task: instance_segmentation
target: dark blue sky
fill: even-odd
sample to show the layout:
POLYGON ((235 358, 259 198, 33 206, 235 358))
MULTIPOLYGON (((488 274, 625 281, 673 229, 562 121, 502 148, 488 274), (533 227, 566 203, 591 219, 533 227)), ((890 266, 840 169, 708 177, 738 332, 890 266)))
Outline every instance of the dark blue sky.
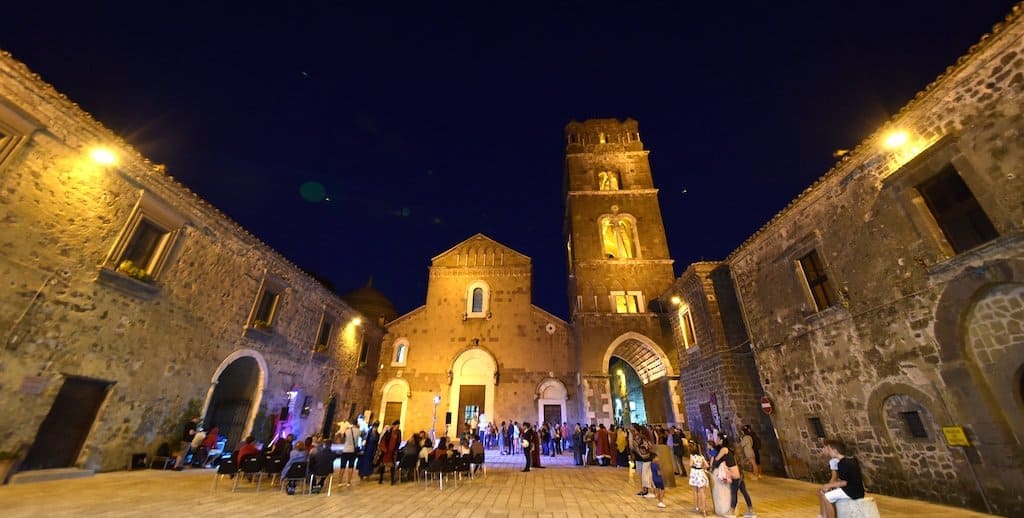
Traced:
POLYGON ((832 150, 856 146, 1010 12, 1014 1, 892 1, 779 3, 767 2, 658 2, 416 3, 281 2, 273 6, 216 7, 178 2, 6 8, 0 45, 184 183, 294 262, 333 281, 341 293, 359 287, 370 275, 402 313, 424 303, 429 258, 480 231, 534 258, 535 303, 563 317, 567 314, 562 228, 563 125, 571 119, 636 117, 650 155, 677 274, 692 260, 723 258, 833 164, 832 150), (307 180, 323 184, 331 201, 306 203, 298 189, 307 180))

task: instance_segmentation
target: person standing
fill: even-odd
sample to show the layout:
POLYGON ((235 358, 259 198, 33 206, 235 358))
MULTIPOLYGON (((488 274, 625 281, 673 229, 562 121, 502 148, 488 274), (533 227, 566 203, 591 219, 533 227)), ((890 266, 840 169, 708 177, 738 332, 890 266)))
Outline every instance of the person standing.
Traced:
POLYGON ((652 453, 650 465, 651 467, 651 471, 652 483, 654 487, 655 496, 657 497, 658 501, 657 507, 665 509, 666 505, 664 502, 664 481, 661 474, 661 467, 658 461, 658 457, 656 453, 652 453))
POLYGON ((834 439, 825 439, 824 444, 824 451, 830 458, 830 467, 834 465, 832 480, 823 485, 819 493, 821 516, 825 518, 836 518, 836 511, 834 505, 838 501, 846 499, 856 500, 864 497, 865 493, 861 469, 859 462, 856 458, 845 456, 848 452, 846 445, 842 441, 834 439))
POLYGON ((756 518, 751 499, 747 490, 741 471, 738 467, 734 452, 732 451, 730 438, 724 434, 720 434, 718 442, 719 450, 712 463, 712 470, 717 469, 719 465, 724 464, 729 471, 731 479, 730 486, 730 507, 728 513, 729 517, 734 515, 738 502, 738 493, 742 492, 748 510, 744 516, 748 518, 756 518))
POLYGON ((395 420, 383 435, 380 442, 381 454, 381 460, 380 475, 378 483, 383 484, 385 471, 390 471, 390 481, 391 485, 395 485, 396 481, 396 467, 398 451, 402 436, 399 426, 401 421, 395 420))
POLYGON ((341 446, 340 477, 339 486, 351 486, 352 479, 355 468, 358 455, 360 434, 356 425, 353 421, 339 433, 341 446))
POLYGON ((529 472, 531 467, 533 458, 532 454, 535 447, 536 438, 528 423, 523 423, 523 430, 520 441, 521 441, 521 446, 525 459, 525 465, 522 471, 525 472, 529 472))
POLYGON ((578 466, 584 465, 583 458, 583 433, 582 428, 578 422, 574 429, 572 437, 574 460, 574 464, 578 466))
POLYGON ((604 466, 609 466, 611 457, 611 445, 608 432, 604 424, 600 424, 595 435, 595 447, 596 457, 599 465, 604 466))
POLYGON ((673 456, 673 466, 675 475, 685 476, 687 475, 684 459, 689 455, 686 444, 686 439, 682 431, 677 427, 673 427, 670 437, 673 456))
POLYGON ((652 487, 650 465, 651 456, 653 451, 653 444, 645 428, 634 423, 631 438, 631 447, 635 468, 640 480, 640 487, 641 491, 637 493, 637 496, 652 498, 655 496, 650 493, 650 488, 652 487))
POLYGON ((364 445, 363 452, 358 461, 358 469, 361 480, 365 480, 373 473, 375 466, 374 460, 379 443, 380 437, 378 429, 379 425, 379 421, 374 421, 367 430, 363 443, 364 445))
POLYGON ((200 418, 199 416, 193 416, 189 422, 184 425, 180 446, 179 454, 178 454, 175 465, 173 469, 177 471, 183 470, 185 459, 191 448, 193 440, 195 436, 200 418))
POLYGON ((709 478, 707 473, 708 463, 706 458, 700 453, 697 444, 693 441, 689 441, 690 461, 689 484, 693 489, 695 506, 695 511, 702 513, 703 516, 707 516, 707 493, 706 489, 709 484, 709 478))
POLYGON ((742 429, 744 435, 741 440, 741 446, 744 451, 745 457, 750 460, 755 480, 759 480, 761 475, 760 456, 761 443, 759 438, 753 431, 750 425, 744 425, 742 429))

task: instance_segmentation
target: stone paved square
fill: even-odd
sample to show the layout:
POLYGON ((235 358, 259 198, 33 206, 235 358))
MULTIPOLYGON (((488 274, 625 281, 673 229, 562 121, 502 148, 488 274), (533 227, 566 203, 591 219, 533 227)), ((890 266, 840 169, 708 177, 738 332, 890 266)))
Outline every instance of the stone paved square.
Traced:
MULTIPOLYGON (((657 509, 655 499, 638 498, 634 474, 624 468, 571 466, 571 456, 543 459, 548 468, 521 473, 521 456, 489 455, 488 475, 447 485, 442 492, 436 483, 405 483, 394 487, 373 482, 355 482, 352 488, 335 488, 332 494, 288 496, 277 487, 264 485, 258 494, 253 483, 241 482, 233 494, 229 478, 221 481, 216 491, 211 491, 214 470, 188 470, 181 472, 149 470, 100 474, 90 478, 0 486, 0 508, 4 517, 71 516, 115 517, 172 515, 215 516, 349 515, 366 513, 387 517, 525 517, 700 516, 693 511, 692 490, 687 486, 666 489, 667 508, 657 509)), ((816 484, 774 477, 764 477, 747 482, 759 518, 817 516, 816 484)), ((923 517, 981 517, 989 515, 912 500, 873 495, 884 518, 923 517)))

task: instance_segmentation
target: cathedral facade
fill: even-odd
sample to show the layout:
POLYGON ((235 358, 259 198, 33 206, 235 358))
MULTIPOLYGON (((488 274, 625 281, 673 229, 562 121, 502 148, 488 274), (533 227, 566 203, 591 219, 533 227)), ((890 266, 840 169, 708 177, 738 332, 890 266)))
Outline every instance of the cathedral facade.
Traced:
POLYGON ((565 197, 567 206, 565 228, 571 322, 567 323, 531 303, 532 265, 529 258, 480 234, 431 259, 426 304, 387 324, 374 407, 385 422, 401 419, 409 430, 439 430, 449 420, 449 432, 462 431, 455 427, 483 416, 488 421, 685 424, 676 347, 660 310, 659 295, 673 284, 674 274, 649 163, 635 120, 595 119, 566 125, 565 197))

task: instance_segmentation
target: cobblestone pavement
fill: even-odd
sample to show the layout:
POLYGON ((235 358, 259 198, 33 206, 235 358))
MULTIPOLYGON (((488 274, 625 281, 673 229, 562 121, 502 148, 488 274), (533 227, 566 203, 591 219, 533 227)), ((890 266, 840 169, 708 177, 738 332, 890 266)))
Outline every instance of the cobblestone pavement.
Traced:
MULTIPOLYGON (((637 497, 636 476, 624 468, 572 466, 570 455, 544 461, 549 468, 520 473, 522 456, 505 457, 489 452, 487 476, 448 485, 440 492, 437 484, 407 483, 396 486, 356 481, 351 488, 335 488, 332 495, 289 496, 266 484, 258 494, 253 483, 241 482, 236 493, 230 492, 231 480, 225 479, 211 492, 214 470, 158 471, 152 470, 106 473, 89 478, 0 486, 0 517, 98 516, 102 517, 187 515, 200 517, 309 515, 322 516, 367 513, 384 517, 550 517, 611 516, 632 517, 665 516, 700 516, 693 512, 692 491, 685 485, 667 489, 665 509, 656 508, 656 500, 637 497)), ((817 516, 816 484, 774 477, 765 477, 747 482, 758 517, 813 517, 817 516)), ((912 500, 875 495, 882 517, 980 517, 989 515, 912 500)))

